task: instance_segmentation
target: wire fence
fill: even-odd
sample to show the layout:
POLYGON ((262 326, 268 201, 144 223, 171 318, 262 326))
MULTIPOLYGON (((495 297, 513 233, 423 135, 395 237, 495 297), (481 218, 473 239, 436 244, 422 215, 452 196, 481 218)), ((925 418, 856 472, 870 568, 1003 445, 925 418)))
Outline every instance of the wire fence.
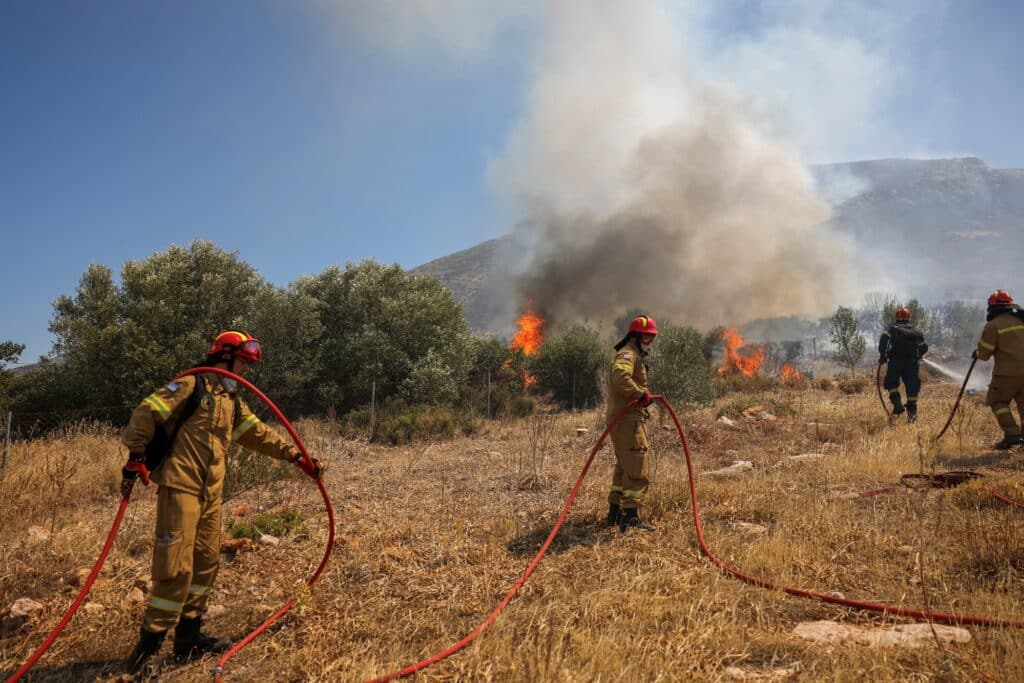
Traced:
MULTIPOLYGON (((87 429, 121 429, 129 423, 132 413, 139 403, 82 408, 41 411, 7 411, 0 414, 0 426, 3 430, 3 446, 0 468, 6 469, 11 443, 77 432, 87 429)), ((332 400, 332 395, 367 395, 365 386, 332 386, 329 392, 316 388, 276 391, 265 391, 270 399, 291 419, 303 417, 319 417, 334 421, 338 420, 344 412, 332 400)), ((488 374, 462 396, 462 407, 476 417, 491 419, 503 415, 516 414, 518 409, 514 403, 522 398, 522 392, 510 392, 488 374)), ((358 421, 366 435, 373 435, 387 397, 394 395, 400 386, 399 382, 371 381, 369 388, 369 401, 356 409, 360 413, 358 421)), ((265 422, 275 422, 272 412, 260 401, 243 396, 248 407, 265 422)))

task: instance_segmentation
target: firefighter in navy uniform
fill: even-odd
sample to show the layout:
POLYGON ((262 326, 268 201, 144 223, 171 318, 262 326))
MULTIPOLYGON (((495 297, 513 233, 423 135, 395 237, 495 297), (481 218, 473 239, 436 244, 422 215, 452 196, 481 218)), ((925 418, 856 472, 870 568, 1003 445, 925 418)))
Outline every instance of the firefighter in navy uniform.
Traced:
MULTIPOLYGON (((168 630, 174 627, 174 656, 179 662, 226 650, 230 643, 201 633, 201 624, 219 567, 221 528, 221 504, 226 454, 233 441, 274 458, 296 463, 309 476, 320 479, 323 469, 317 459, 304 457, 296 448, 259 420, 235 392, 236 381, 211 373, 179 378, 149 395, 135 409, 121 439, 130 452, 123 472, 122 491, 127 494, 139 477, 147 486, 151 478, 158 485, 156 527, 152 566, 153 587, 141 627, 140 639, 127 661, 129 672, 138 673, 159 650, 168 630), (145 449, 157 429, 165 429, 184 413, 194 390, 202 397, 179 429, 166 459, 150 473, 145 465, 145 449)), ((241 376, 263 356, 259 340, 240 331, 224 331, 216 337, 202 365, 225 369, 241 376)))
POLYGON ((999 450, 1007 450, 1022 443, 1021 428, 1011 412, 1010 405, 1015 400, 1022 422, 1024 422, 1024 311, 1014 304, 1012 296, 1006 290, 998 290, 989 297, 986 324, 974 355, 978 359, 985 361, 994 357, 994 366, 986 400, 1004 434, 1004 438, 993 447, 999 450))
POLYGON ((609 498, 608 526, 618 525, 621 533, 632 527, 650 531, 656 530, 654 526, 641 520, 639 511, 648 487, 648 455, 649 445, 645 424, 652 398, 648 388, 648 378, 645 360, 658 332, 655 321, 647 316, 638 316, 631 321, 627 335, 615 346, 616 354, 611 370, 606 420, 610 422, 631 401, 638 401, 610 432, 616 458, 609 498))
POLYGON ((917 401, 920 388, 919 361, 929 349, 923 334, 912 325, 912 312, 907 307, 901 307, 895 313, 895 319, 881 335, 878 344, 879 364, 888 364, 883 386, 888 392, 893 406, 893 415, 900 415, 905 411, 909 422, 913 423, 917 416, 917 401), (901 397, 899 385, 902 379, 907 396, 905 409, 901 397))

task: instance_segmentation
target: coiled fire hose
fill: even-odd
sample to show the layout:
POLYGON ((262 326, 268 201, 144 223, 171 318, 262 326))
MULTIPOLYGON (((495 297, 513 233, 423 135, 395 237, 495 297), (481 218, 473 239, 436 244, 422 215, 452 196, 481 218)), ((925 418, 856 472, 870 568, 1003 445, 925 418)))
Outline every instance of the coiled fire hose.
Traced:
MULTIPOLYGON (((765 589, 781 591, 796 596, 815 599, 839 605, 891 615, 926 619, 940 623, 985 625, 1024 628, 1024 621, 1001 619, 970 615, 913 609, 882 603, 854 600, 783 585, 750 576, 722 561, 709 548, 704 537, 697 494, 691 453, 685 432, 677 415, 668 400, 660 395, 653 395, 654 399, 660 401, 672 417, 684 451, 691 497, 691 505, 698 541, 702 552, 722 570, 740 580, 765 589)), ((446 649, 407 667, 370 680, 368 683, 383 683, 407 676, 430 666, 461 650, 492 625, 508 603, 513 599, 543 558, 565 520, 597 453, 603 445, 610 431, 637 402, 632 402, 626 406, 609 422, 592 449, 562 511, 545 541, 526 569, 502 600, 480 625, 461 640, 446 649)))
MULTIPOLYGON (((51 632, 43 643, 15 673, 6 683, 15 683, 31 668, 53 643, 72 618, 88 594, 108 555, 121 525, 130 497, 130 490, 122 499, 112 526, 100 555, 96 563, 75 600, 60 622, 51 632)), ((285 427, 297 447, 306 458, 311 457, 301 439, 291 424, 276 405, 258 388, 243 378, 229 371, 211 367, 200 367, 186 370, 173 379, 204 373, 217 374, 234 380, 257 396, 285 427)), ((224 665, 241 649, 294 606, 296 599, 292 599, 222 656, 213 672, 216 681, 222 680, 224 665)), ((335 533, 334 513, 332 504, 322 481, 316 480, 317 485, 324 501, 329 521, 329 537, 323 557, 317 569, 306 582, 311 587, 325 568, 333 549, 335 533)))
POLYGON ((978 358, 974 355, 971 362, 960 389, 953 407, 947 420, 943 427, 935 438, 936 441, 940 440, 949 427, 958 408, 970 377, 978 358))

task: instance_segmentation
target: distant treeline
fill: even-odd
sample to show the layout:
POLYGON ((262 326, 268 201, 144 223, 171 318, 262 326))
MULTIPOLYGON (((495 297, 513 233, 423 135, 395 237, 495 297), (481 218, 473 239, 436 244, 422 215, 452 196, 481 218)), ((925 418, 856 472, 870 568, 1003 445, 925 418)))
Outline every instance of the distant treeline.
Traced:
MULTIPOLYGON (((529 414, 541 396, 558 406, 583 408, 601 405, 611 350, 608 338, 585 326, 573 326, 545 339, 538 355, 528 358, 508 348, 505 340, 472 336, 460 306, 436 278, 371 261, 329 267, 317 275, 300 278, 282 289, 267 282, 253 267, 208 241, 196 241, 187 247, 173 246, 146 259, 124 263, 118 285, 108 267, 93 264, 85 270, 73 295, 57 298, 49 328, 56 339, 51 353, 29 371, 14 373, 9 369, 25 347, 12 341, 0 342, 0 409, 30 414, 132 405, 182 370, 202 360, 212 338, 223 329, 250 331, 263 341, 264 359, 249 376, 294 416, 314 413, 344 415, 372 401, 377 405, 472 407, 478 415, 529 414)), ((676 400, 703 403, 713 399, 713 357, 719 329, 702 334, 690 326, 661 323, 662 334, 651 360, 653 388, 676 400)), ((931 306, 878 294, 868 296, 862 309, 853 309, 860 332, 869 338, 879 333, 899 305, 907 305, 931 344, 969 355, 984 323, 984 305, 955 302, 931 306)), ((829 336, 830 318, 813 321, 790 317, 751 321, 743 329, 750 338, 777 341, 789 362, 810 351, 800 340, 817 339, 823 347, 829 336)), ((634 313, 659 313, 638 310, 625 311, 615 325, 623 330, 634 313)))

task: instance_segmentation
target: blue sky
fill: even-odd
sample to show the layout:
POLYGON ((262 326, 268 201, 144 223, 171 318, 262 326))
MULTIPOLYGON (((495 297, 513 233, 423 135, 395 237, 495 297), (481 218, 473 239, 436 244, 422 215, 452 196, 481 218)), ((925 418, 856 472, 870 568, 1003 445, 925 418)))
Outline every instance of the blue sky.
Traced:
MULTIPOLYGON (((403 13, 402 3, 380 1, 380 12, 360 2, 299 1, 137 2, 131 1, 59 2, 0 2, 0 255, 0 337, 28 345, 21 362, 31 362, 51 348, 47 326, 55 297, 71 293, 89 263, 104 263, 117 273, 124 262, 203 237, 239 254, 279 286, 332 264, 371 258, 411 267, 507 232, 516 219, 515 204, 494 190, 492 171, 529 106, 528 95, 538 70, 535 52, 542 23, 511 3, 496 1, 492 17, 456 0, 439 3, 449 15, 403 13)), ((852 157, 975 154, 997 167, 1024 167, 1019 66, 1024 59, 1016 31, 1024 22, 1021 3, 965 2, 907 4, 906 24, 883 45, 870 25, 851 26, 852 40, 899 76, 889 88, 865 95, 874 117, 851 144, 804 149, 808 161, 844 161, 852 157)), ((802 4, 735 2, 718 4, 698 36, 705 51, 791 20, 802 4)), ((813 118, 813 101, 800 115, 813 118)), ((797 74, 799 63, 782 70, 797 74)))

